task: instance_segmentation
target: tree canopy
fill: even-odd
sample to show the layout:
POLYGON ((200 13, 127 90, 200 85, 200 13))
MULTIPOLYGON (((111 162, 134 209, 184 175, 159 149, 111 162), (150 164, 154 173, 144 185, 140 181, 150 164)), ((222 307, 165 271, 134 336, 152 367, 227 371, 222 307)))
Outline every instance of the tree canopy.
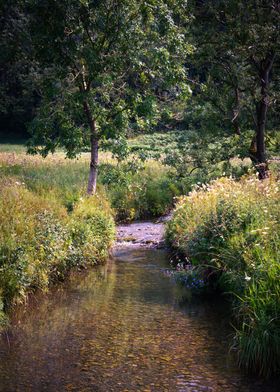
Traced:
MULTIPOLYGON (((237 0, 223 1, 225 0, 211 1, 190 1, 190 10, 194 17, 191 27, 190 40, 196 48, 193 63, 194 73, 197 81, 201 86, 199 93, 203 101, 211 104, 213 109, 219 113, 218 119, 226 122, 227 131, 233 129, 236 134, 240 135, 247 129, 255 129, 255 134, 250 146, 250 155, 259 171, 260 179, 267 176, 267 160, 265 148, 265 132, 268 110, 273 111, 279 103, 279 73, 280 26, 280 6, 278 1, 262 0, 250 0, 245 2, 237 0)), ((222 128, 220 123, 217 128, 222 128)))
POLYGON ((180 19, 180 2, 170 1, 128 1, 124 0, 88 1, 30 1, 31 25, 31 34, 36 58, 44 70, 42 84, 42 103, 32 126, 33 137, 30 144, 30 151, 46 155, 58 146, 64 147, 69 157, 76 156, 90 139, 91 157, 88 193, 95 192, 98 161, 98 149, 100 144, 112 140, 123 140, 129 123, 142 127, 155 121, 158 115, 157 102, 162 98, 162 91, 167 90, 176 97, 188 91, 184 85, 185 73, 182 61, 189 50, 185 42, 183 28, 175 21, 180 19))
POLYGON ((13 0, 1 4, 1 61, 0 105, 2 126, 6 131, 29 128, 32 137, 29 141, 29 152, 46 155, 61 146, 69 157, 75 157, 85 149, 91 149, 90 177, 87 191, 92 194, 96 186, 99 147, 108 148, 123 158, 128 154, 127 135, 156 131, 159 123, 168 132, 170 128, 181 129, 177 152, 170 151, 167 161, 175 163, 175 167, 184 174, 199 166, 209 171, 211 163, 226 160, 240 153, 242 157, 250 156, 262 179, 268 175, 268 160, 266 149, 270 131, 277 129, 279 122, 279 41, 280 8, 278 0, 208 0, 143 0, 139 1, 117 0, 66 0, 13 0))

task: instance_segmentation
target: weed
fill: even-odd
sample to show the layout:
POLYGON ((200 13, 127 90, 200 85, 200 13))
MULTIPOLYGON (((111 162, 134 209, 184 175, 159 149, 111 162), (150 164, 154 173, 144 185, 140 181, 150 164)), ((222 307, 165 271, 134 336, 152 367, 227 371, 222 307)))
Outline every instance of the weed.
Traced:
MULTIPOLYGON (((59 200, 52 196, 48 198, 27 189, 24 184, 11 178, 5 177, 0 182, 0 314, 11 305, 16 302, 24 302, 29 291, 38 289, 47 290, 51 282, 63 279, 71 267, 84 267, 90 264, 94 264, 105 260, 115 235, 112 212, 107 202, 99 196, 79 200, 74 204, 72 213, 68 214, 66 209, 59 200)), ((1 316, 1 323, 5 319, 1 316)))
MULTIPOLYGON (((167 239, 173 246, 179 248, 191 262, 194 268, 213 290, 218 290, 229 294, 232 299, 236 330, 235 342, 234 346, 237 350, 239 364, 246 369, 267 376, 279 372, 280 368, 280 266, 279 262, 280 238, 279 234, 280 230, 279 185, 273 178, 260 183, 255 177, 247 176, 237 182, 231 179, 223 178, 206 185, 201 185, 192 191, 189 196, 183 197, 179 200, 172 219, 168 224, 167 233, 167 239)), ((189 275, 185 274, 185 279, 189 282, 189 275)))

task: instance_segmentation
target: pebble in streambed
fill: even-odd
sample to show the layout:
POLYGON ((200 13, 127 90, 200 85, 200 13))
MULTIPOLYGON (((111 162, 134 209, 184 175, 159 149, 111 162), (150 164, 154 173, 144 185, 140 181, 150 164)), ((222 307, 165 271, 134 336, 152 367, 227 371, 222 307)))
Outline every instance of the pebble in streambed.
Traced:
POLYGON ((119 225, 117 229, 117 240, 114 247, 114 249, 131 247, 136 248, 160 248, 164 247, 164 223, 142 222, 133 223, 124 225, 119 225))

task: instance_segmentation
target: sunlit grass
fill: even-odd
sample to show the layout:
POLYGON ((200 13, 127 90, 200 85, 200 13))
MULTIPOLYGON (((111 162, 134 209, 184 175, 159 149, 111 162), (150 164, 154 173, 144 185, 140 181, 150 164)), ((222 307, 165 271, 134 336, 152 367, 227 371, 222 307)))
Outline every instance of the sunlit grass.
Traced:
MULTIPOLYGON (((124 220, 131 220, 139 218, 155 217, 166 213, 171 207, 173 203, 173 197, 177 196, 179 192, 172 177, 172 170, 165 166, 161 162, 150 159, 143 163, 133 155, 120 164, 110 153, 100 151, 100 158, 98 184, 98 190, 102 193, 104 188, 109 199, 116 212, 117 219, 124 220)), ((65 154, 61 151, 43 158, 39 156, 27 155, 24 149, 16 152, 0 152, 0 176, 5 177, 9 176, 24 184, 30 190, 41 196, 58 199, 69 210, 73 209, 75 203, 85 194, 89 169, 90 153, 83 153, 76 159, 66 159, 65 154)))
POLYGON ((61 200, 55 193, 50 195, 33 191, 27 188, 25 184, 12 177, 5 176, 0 178, 0 328, 6 319, 4 312, 15 302, 24 302, 29 292, 36 289, 46 290, 51 282, 63 279, 69 270, 74 267, 82 267, 104 261, 108 256, 108 252, 114 238, 114 223, 111 209, 104 195, 80 199, 73 204, 71 213, 68 213, 61 200))
MULTIPOLYGON (((43 196, 55 197, 62 200, 63 204, 71 209, 74 202, 78 200, 81 195, 85 193, 90 157, 89 153, 82 153, 79 158, 72 160, 66 158, 64 152, 58 152, 47 157, 35 156, 27 155, 25 149, 9 152, 0 152, 0 176, 5 177, 7 176, 12 177, 25 184, 27 188, 43 196)), ((100 161, 106 164, 114 164, 114 161, 109 153, 101 153, 100 161)))
POLYGON ((19 144, 5 143, 1 144, 0 142, 0 153, 4 152, 9 153, 25 153, 26 148, 25 148, 24 144, 19 144))
POLYGON ((247 177, 238 182, 231 179, 224 178, 207 185, 203 185, 193 191, 189 196, 183 197, 179 200, 171 221, 168 225, 167 236, 171 244, 181 250, 192 264, 192 268, 184 272, 186 277, 195 270, 204 281, 206 290, 213 289, 228 293, 232 298, 235 320, 236 334, 233 347, 237 350, 239 365, 250 371, 258 372, 261 376, 268 376, 280 372, 280 209, 280 189, 279 182, 273 177, 265 181, 260 182, 256 177, 247 177))

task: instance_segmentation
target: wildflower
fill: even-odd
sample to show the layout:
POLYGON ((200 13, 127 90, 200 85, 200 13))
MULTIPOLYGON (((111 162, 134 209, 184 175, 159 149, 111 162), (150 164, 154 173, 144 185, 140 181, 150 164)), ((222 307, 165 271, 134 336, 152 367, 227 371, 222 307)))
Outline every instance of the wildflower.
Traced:
POLYGON ((246 281, 250 281, 251 279, 252 278, 245 273, 245 279, 246 281))

